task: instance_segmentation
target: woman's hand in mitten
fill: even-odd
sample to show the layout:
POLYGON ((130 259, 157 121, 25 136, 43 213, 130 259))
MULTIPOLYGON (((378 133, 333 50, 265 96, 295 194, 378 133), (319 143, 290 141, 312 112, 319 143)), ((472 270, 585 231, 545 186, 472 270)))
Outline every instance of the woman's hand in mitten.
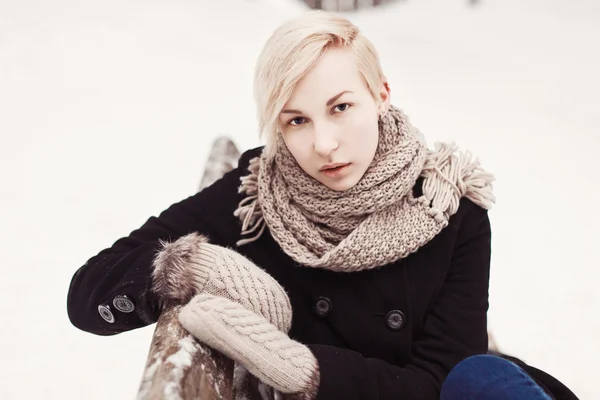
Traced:
POLYGON ((285 394, 293 394, 293 398, 302 399, 314 399, 318 390, 319 376, 318 362, 308 347, 291 339, 283 332, 263 317, 226 298, 204 293, 195 297, 180 310, 179 319, 183 327, 201 342, 220 352, 243 366, 252 374, 266 384, 285 394))
POLYGON ((208 239, 196 233, 191 233, 171 243, 162 243, 162 248, 154 260, 152 291, 158 294, 162 301, 173 301, 184 304, 200 292, 227 298, 264 317, 281 331, 288 332, 291 325, 292 310, 287 294, 275 279, 242 255, 230 249, 208 243, 208 239))

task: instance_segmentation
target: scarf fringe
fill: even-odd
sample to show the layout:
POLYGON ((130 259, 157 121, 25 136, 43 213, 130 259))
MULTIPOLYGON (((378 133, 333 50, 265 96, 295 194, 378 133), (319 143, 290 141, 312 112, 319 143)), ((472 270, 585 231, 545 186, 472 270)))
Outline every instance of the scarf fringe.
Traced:
POLYGON ((458 211, 461 197, 465 197, 484 209, 489 210, 496 199, 493 194, 492 182, 495 180, 493 175, 483 170, 478 159, 469 152, 458 152, 458 147, 453 143, 441 143, 437 142, 434 150, 430 150, 421 175, 424 179, 423 188, 424 201, 430 206, 429 211, 436 221, 447 220, 458 211))
MULTIPOLYGON (((423 185, 423 196, 418 200, 427 205, 429 214, 438 222, 446 221, 458 211, 461 197, 465 197, 484 209, 489 210, 496 199, 493 193, 492 183, 495 179, 493 175, 482 169, 478 159, 473 157, 471 152, 460 152, 455 143, 443 143, 437 142, 434 150, 429 150, 421 176, 425 178, 423 185)), ((242 221, 242 236, 246 236, 258 231, 252 236, 238 241, 236 246, 241 246, 258 240, 267 226, 258 200, 258 175, 260 163, 260 157, 256 157, 251 160, 248 169, 251 173, 241 178, 241 185, 238 192, 248 195, 240 203, 234 214, 242 221)))
POLYGON ((258 199, 258 176, 260 165, 260 157, 256 157, 250 160, 248 169, 251 173, 239 179, 242 181, 237 193, 244 193, 248 196, 240 202, 238 208, 234 211, 234 216, 238 217, 242 222, 242 228, 241 232, 242 236, 247 236, 259 230, 255 235, 248 238, 239 240, 236 244, 238 247, 255 241, 261 236, 265 229, 266 225, 258 199))

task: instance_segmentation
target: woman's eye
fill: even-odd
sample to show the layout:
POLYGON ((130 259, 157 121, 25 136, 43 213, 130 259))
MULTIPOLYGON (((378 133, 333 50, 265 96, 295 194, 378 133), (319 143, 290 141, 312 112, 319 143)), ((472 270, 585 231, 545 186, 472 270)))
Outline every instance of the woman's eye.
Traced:
POLYGON ((334 110, 337 111, 342 112, 347 110, 350 106, 350 105, 346 103, 342 103, 334 107, 334 110))
POLYGON ((301 125, 304 120, 304 118, 302 117, 297 117, 289 121, 289 124, 294 126, 297 125, 301 125))

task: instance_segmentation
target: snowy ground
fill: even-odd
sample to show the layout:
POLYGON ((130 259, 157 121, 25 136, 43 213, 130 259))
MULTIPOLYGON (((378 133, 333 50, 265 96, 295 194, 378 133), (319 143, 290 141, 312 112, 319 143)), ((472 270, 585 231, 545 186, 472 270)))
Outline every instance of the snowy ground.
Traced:
MULTIPOLYGON (((251 89, 252 68, 263 41, 280 22, 305 10, 301 4, 292 0, 234 0, 206 1, 106 0, 102 2, 58 0, 53 2, 0 0, 0 189, 2 273, 0 280, 0 339, 4 345, 0 375, 0 399, 134 399, 154 327, 110 337, 93 336, 71 327, 66 314, 66 293, 73 272, 89 258, 171 204, 191 194, 197 186, 210 142, 220 133, 232 134, 241 148, 258 145, 251 89)), ((490 327, 502 349, 556 375, 584 399, 598 398, 597 375, 600 352, 600 297, 596 292, 600 188, 597 165, 600 77, 600 3, 594 0, 483 0, 479 7, 469 8, 466 0, 409 0, 351 17, 377 44, 393 90, 393 103, 403 108, 432 142, 450 139, 478 154, 486 167, 497 175, 497 204, 492 212, 493 240, 490 327)))

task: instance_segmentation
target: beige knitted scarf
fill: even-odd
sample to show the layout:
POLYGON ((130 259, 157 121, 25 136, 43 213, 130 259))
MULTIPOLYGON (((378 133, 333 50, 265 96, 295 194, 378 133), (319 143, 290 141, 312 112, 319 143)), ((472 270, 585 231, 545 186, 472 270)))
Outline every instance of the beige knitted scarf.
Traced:
POLYGON ((379 267, 406 257, 434 238, 448 223, 449 217, 457 211, 462 196, 489 210, 494 198, 491 185, 494 177, 480 168, 478 160, 473 160, 470 154, 455 154, 458 148, 453 144, 437 144, 434 151, 428 150, 420 133, 397 107, 392 106, 379 120, 379 142, 374 159, 362 178, 354 187, 342 192, 334 191, 311 177, 303 171, 287 148, 282 138, 278 136, 275 157, 267 157, 266 152, 250 161, 250 174, 241 178, 240 192, 246 195, 234 213, 242 222, 242 235, 250 237, 238 241, 239 246, 258 240, 267 226, 274 239, 288 255, 301 265, 348 272, 379 267), (412 189, 420 176, 424 177, 423 195, 415 199, 412 189))

